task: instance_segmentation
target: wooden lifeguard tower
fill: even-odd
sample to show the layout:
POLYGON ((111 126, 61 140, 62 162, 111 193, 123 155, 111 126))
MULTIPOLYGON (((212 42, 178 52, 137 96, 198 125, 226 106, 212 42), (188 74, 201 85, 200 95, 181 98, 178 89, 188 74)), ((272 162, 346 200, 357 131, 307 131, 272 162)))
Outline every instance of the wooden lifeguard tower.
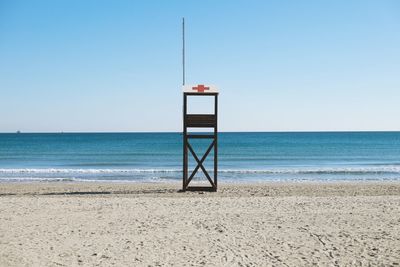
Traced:
POLYGON ((217 191, 218 155, 217 144, 218 146, 218 129, 217 125, 218 119, 218 91, 215 86, 199 84, 197 85, 185 85, 185 21, 183 17, 182 22, 182 46, 183 96, 183 186, 182 191, 217 191), (214 102, 214 109, 213 114, 188 114, 188 97, 203 97, 205 96, 213 96, 214 102), (210 139, 211 141, 206 151, 201 158, 198 157, 190 142, 193 139, 210 139), (188 186, 200 168, 211 185, 209 186, 188 186), (211 176, 204 166, 204 162, 213 149, 213 175, 211 176), (192 128, 196 129, 203 128, 212 128, 211 134, 210 132, 200 134, 195 132, 189 132, 187 128, 192 128), (189 175, 189 150, 197 164, 196 166, 189 175))
POLYGON ((217 191, 218 153, 218 126, 218 89, 214 86, 207 86, 201 84, 197 85, 183 85, 183 186, 182 190, 184 191, 188 190, 193 191, 217 191), (213 114, 188 114, 188 97, 194 97, 214 96, 214 110, 213 114), (190 142, 193 139, 211 139, 211 143, 202 157, 199 159, 190 142), (189 186, 190 183, 199 170, 200 168, 209 182, 211 186, 189 186), (213 173, 212 178, 204 166, 204 161, 213 149, 213 173), (188 128, 212 128, 212 133, 192 133, 188 132, 188 128), (188 155, 189 150, 197 164, 189 176, 188 164, 189 160, 188 155))

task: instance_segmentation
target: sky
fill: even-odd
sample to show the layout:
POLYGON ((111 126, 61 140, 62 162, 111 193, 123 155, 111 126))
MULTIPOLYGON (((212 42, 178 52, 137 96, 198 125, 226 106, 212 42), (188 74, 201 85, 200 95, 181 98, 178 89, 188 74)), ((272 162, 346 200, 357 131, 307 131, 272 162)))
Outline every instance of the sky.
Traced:
MULTIPOLYGON (((148 0, 144 1, 78 0, 41 1, 0 0, 0 132, 89 132, 182 131, 182 64, 181 23, 184 16, 186 27, 186 84, 213 84, 219 87, 219 131, 371 131, 400 130, 400 1, 339 0, 335 1, 240 1, 178 1, 148 0)), ((196 108, 202 108, 198 102, 196 108)))

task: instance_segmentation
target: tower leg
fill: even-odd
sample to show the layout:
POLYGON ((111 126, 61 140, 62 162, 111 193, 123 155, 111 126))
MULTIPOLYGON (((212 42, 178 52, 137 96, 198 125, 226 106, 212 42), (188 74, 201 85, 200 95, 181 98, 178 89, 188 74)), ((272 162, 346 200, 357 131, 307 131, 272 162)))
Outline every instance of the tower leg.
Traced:
POLYGON ((217 186, 218 168, 218 131, 217 127, 218 123, 217 121, 218 115, 217 117, 218 111, 218 95, 215 95, 214 108, 215 119, 214 136, 214 143, 215 141, 214 148, 214 179, 215 191, 217 191, 217 186))
POLYGON ((187 138, 187 132, 186 121, 185 116, 187 112, 187 97, 185 94, 183 97, 183 182, 182 191, 186 191, 187 186, 188 172, 188 157, 187 138))

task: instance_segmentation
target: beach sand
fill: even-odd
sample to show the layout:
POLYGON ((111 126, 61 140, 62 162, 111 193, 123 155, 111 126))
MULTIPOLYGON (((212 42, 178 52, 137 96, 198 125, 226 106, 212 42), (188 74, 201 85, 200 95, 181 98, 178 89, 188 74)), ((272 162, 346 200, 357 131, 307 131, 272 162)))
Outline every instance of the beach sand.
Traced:
POLYGON ((162 184, 42 183, 0 183, 0 266, 209 266, 343 266, 350 265, 395 266, 400 264, 400 183, 361 182, 357 183, 271 183, 221 186, 217 193, 179 192, 180 184, 162 184))

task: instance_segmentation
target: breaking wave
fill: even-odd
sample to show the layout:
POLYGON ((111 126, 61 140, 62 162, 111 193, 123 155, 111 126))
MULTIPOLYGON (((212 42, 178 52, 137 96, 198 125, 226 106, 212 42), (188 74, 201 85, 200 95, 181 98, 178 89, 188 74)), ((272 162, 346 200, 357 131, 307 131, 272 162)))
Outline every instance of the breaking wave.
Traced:
MULTIPOLYGON (((324 167, 308 168, 304 167, 294 168, 275 168, 259 170, 245 169, 224 169, 218 170, 218 173, 225 174, 351 174, 355 175, 360 174, 400 174, 400 166, 381 166, 373 167, 369 166, 367 167, 324 167)), ((166 174, 181 173, 182 169, 79 169, 37 168, 22 168, 18 169, 0 169, 0 176, 4 176, 8 174, 83 174, 81 175, 90 174, 94 175, 97 174, 121 174, 125 175, 134 174, 166 174)))

